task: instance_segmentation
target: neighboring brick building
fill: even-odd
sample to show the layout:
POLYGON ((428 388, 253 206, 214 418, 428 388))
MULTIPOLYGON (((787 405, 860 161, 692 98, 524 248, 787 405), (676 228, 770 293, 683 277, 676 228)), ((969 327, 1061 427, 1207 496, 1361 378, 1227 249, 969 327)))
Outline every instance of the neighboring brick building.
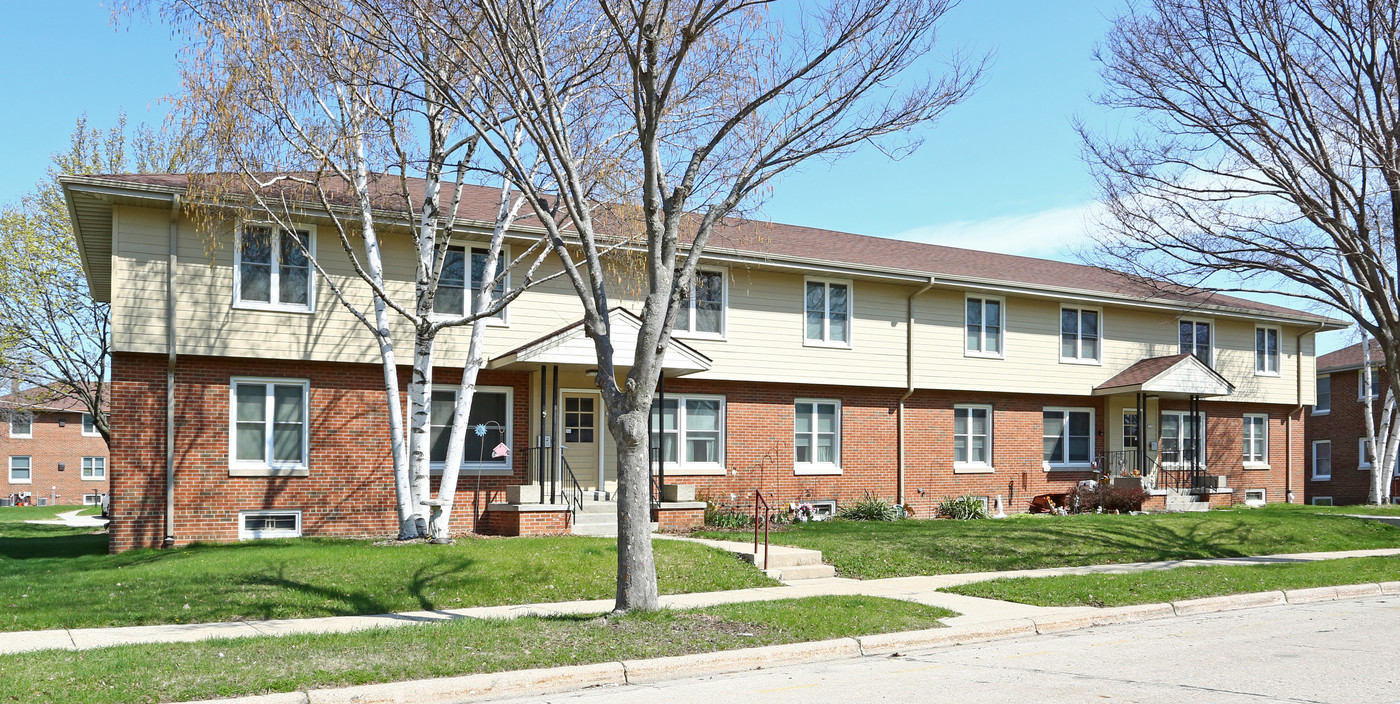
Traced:
MULTIPOLYGON (((1363 360, 1360 343, 1318 357, 1317 375, 1318 403, 1311 408, 1306 424, 1307 456, 1306 499, 1309 503, 1343 505, 1368 503, 1370 497, 1371 465, 1367 462, 1362 448, 1366 438, 1365 411, 1362 378, 1363 360)), ((1372 342, 1370 351, 1373 368, 1373 418, 1378 430, 1388 383, 1381 369, 1385 359, 1377 343, 1372 342)))
POLYGON ((0 397, 0 459, 6 465, 0 479, 0 499, 9 499, 15 494, 37 503, 69 505, 96 505, 109 490, 107 445, 80 404, 66 399, 34 405, 24 405, 25 410, 16 410, 13 397, 0 397))

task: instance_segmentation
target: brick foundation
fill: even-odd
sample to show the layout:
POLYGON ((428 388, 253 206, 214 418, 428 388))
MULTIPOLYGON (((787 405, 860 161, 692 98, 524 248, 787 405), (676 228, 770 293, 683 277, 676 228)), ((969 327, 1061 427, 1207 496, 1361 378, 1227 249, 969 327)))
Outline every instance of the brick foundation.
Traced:
POLYGON ((704 526, 705 509, 703 503, 698 506, 669 506, 664 503, 658 508, 654 508, 652 512, 652 520, 658 524, 658 531, 665 533, 688 533, 704 526))
POLYGON ((565 507, 552 507, 547 510, 519 510, 519 507, 510 506, 503 508, 487 508, 481 524, 481 532, 506 536, 545 535, 568 533, 572 524, 572 513, 565 507))

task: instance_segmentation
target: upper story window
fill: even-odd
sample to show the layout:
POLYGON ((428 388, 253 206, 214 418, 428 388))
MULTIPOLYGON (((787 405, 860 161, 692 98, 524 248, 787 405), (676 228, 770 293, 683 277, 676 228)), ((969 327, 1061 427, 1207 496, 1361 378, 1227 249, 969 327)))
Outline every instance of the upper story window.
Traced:
POLYGON ((981 468, 992 467, 992 407, 988 405, 957 405, 954 409, 954 468, 981 468))
POLYGON ((232 466, 250 468, 303 468, 307 467, 308 425, 308 381, 273 379, 235 379, 231 381, 232 391, 231 430, 232 466))
POLYGON ((1098 363, 1101 359, 1100 330, 1100 311, 1081 308, 1063 307, 1061 311, 1061 350, 1060 355, 1062 361, 1098 363))
POLYGON ((14 438, 32 438, 32 434, 33 414, 27 411, 11 411, 9 414, 9 437, 14 438))
MULTIPOLYGON (((468 418, 462 457, 462 468, 511 472, 510 455, 493 456, 493 450, 500 444, 510 445, 512 390, 508 387, 495 387, 479 386, 474 393, 468 418), (477 430, 484 426, 485 434, 478 435, 477 430)), ((430 462, 432 469, 439 470, 445 466, 458 391, 457 387, 439 387, 432 391, 429 419, 430 462)))
POLYGON ((1003 340, 1004 308, 1002 299, 970 296, 966 299, 966 354, 980 356, 1003 357, 1003 340))
POLYGON ((808 278, 805 284, 805 328, 804 337, 807 344, 849 347, 851 343, 850 316, 851 308, 851 283, 847 281, 821 280, 808 278))
POLYGON ((1208 366, 1213 366, 1212 331, 1212 322, 1182 319, 1179 323, 1179 354, 1191 354, 1208 366))
MULTIPOLYGON (((1371 398, 1374 399, 1380 398, 1382 381, 1381 370, 1373 367, 1370 371, 1371 387, 1371 398)), ((1360 401, 1365 401, 1365 386, 1364 384, 1365 372, 1364 368, 1357 373, 1358 385, 1357 395, 1360 401)))
POLYGON ((83 480, 93 481, 106 479, 106 466, 107 458, 98 456, 82 458, 81 474, 80 478, 83 480))
POLYGON ((1256 375, 1279 376, 1281 367, 1281 358, 1279 342, 1280 329, 1272 327, 1256 327, 1255 342, 1256 347, 1255 351, 1256 375))
POLYGON ((726 273, 718 270, 697 270, 687 294, 680 302, 673 333, 682 336, 721 338, 725 335, 726 290, 726 273))
POLYGON ((259 225, 243 225, 235 252, 235 306, 306 312, 314 310, 314 284, 308 252, 313 256, 315 244, 314 228, 289 230, 259 225))
POLYGON ((101 436, 96 428, 93 415, 89 413, 83 413, 81 419, 81 436, 94 437, 101 436))
POLYGON ((1094 445, 1094 409, 1064 408, 1044 408, 1043 413, 1043 460, 1047 468, 1060 467, 1087 467, 1092 464, 1094 445))
POLYGON ((689 470, 697 469, 723 472, 725 421, 725 399, 721 396, 667 394, 664 400, 654 400, 652 408, 652 427, 658 430, 652 434, 651 447, 654 458, 658 455, 666 465, 689 470))
MULTIPOLYGON (((434 299, 433 312, 445 316, 465 316, 468 312, 468 305, 474 305, 482 290, 486 261, 490 251, 485 248, 471 248, 470 253, 470 282, 467 277, 467 264, 468 252, 466 247, 450 247, 444 257, 443 267, 434 299)), ((500 267, 509 260, 509 253, 503 248, 498 264, 496 282, 493 288, 494 300, 498 300, 504 294, 509 274, 500 277, 500 267)), ((500 314, 490 319, 505 322, 504 309, 500 314)))
POLYGON ((1319 415, 1329 413, 1331 404, 1331 376, 1321 375, 1316 378, 1316 402, 1312 410, 1312 415, 1319 415))
POLYGON ((795 474, 832 474, 840 472, 841 403, 836 400, 816 400, 800 399, 795 402, 794 445, 795 474))

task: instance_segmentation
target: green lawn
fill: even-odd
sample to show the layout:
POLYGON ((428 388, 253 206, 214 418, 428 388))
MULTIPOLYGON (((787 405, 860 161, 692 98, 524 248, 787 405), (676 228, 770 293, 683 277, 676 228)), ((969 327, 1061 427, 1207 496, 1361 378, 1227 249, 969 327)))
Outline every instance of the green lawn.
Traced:
POLYGON ((350 633, 222 640, 175 644, 124 646, 77 652, 55 650, 0 656, 0 701, 63 704, 114 704, 196 700, 400 680, 655 657, 936 627, 954 612, 919 604, 871 597, 841 596, 725 605, 678 612, 668 611, 609 619, 587 617, 474 620, 350 633))
MULTIPOLYGON (((822 550, 825 560, 834 565, 843 576, 866 579, 901 576, 956 573, 1211 557, 1222 557, 1389 547, 1400 547, 1400 528, 1299 506, 1272 506, 1184 514, 1045 516, 1021 515, 998 521, 907 520, 887 523, 836 521, 802 524, 770 534, 773 543, 822 550)), ((711 531, 700 536, 733 540, 752 533, 711 531)))
POLYGON ((1001 579, 949 588, 943 590, 966 595, 1045 606, 1088 606, 1105 607, 1164 602, 1220 595, 1392 581, 1400 580, 1400 557, 1370 557, 1268 565, 1189 567, 1129 574, 1061 576, 1057 577, 1001 579))
MULTIPOLYGON (((415 544, 376 545, 369 541, 310 539, 193 546, 174 550, 138 550, 108 556, 105 533, 22 523, 48 508, 0 508, 0 631, 329 616, 614 597, 617 547, 614 540, 581 537, 465 538, 450 546, 415 544)), ((656 541, 657 570, 662 593, 726 590, 776 584, 729 553, 677 541, 656 541)))

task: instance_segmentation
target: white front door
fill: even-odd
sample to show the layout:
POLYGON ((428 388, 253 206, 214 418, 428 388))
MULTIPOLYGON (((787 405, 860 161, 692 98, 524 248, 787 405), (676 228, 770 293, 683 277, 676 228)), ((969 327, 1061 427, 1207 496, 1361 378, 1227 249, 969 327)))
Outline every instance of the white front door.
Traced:
POLYGON ((584 490, 599 489, 599 423, 601 409, 598 395, 594 393, 564 392, 563 397, 563 427, 564 457, 575 478, 584 490))

